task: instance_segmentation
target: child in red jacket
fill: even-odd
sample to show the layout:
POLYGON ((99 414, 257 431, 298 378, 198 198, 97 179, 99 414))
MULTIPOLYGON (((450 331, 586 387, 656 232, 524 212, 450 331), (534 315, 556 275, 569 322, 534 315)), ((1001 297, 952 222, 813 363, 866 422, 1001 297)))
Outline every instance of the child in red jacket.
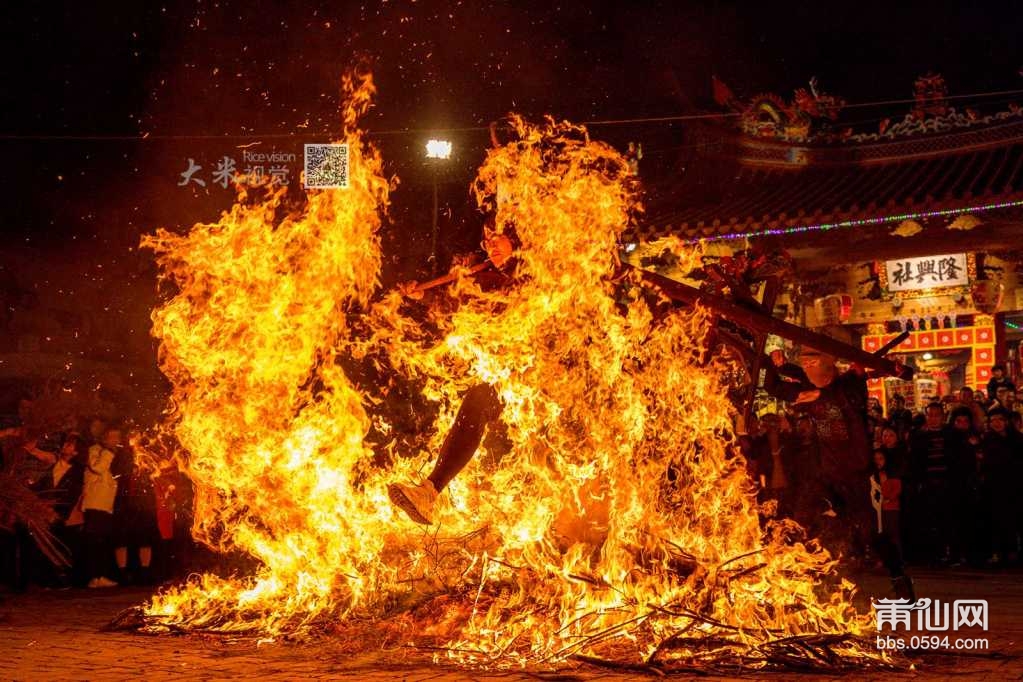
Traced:
POLYGON ((889 468, 884 450, 874 450, 873 459, 874 470, 870 477, 871 503, 875 511, 876 519, 873 536, 875 548, 890 574, 897 597, 916 601, 911 579, 906 575, 902 554, 900 518, 900 499, 902 488, 902 483, 898 475, 889 468))

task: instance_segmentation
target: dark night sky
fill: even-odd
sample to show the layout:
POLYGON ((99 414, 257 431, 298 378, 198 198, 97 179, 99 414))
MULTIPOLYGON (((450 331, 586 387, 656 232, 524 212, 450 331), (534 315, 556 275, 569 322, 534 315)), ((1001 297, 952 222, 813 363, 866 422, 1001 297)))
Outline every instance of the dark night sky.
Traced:
MULTIPOLYGON (((231 202, 232 192, 219 187, 181 188, 176 184, 189 156, 208 167, 224 154, 238 155, 238 145, 258 141, 262 150, 299 150, 301 141, 328 141, 336 132, 339 76, 359 54, 370 60, 381 94, 366 123, 393 171, 402 178, 385 246, 428 241, 430 191, 420 152, 426 135, 393 133, 404 129, 481 127, 512 110, 532 116, 549 113, 576 121, 685 114, 715 109, 709 100, 711 74, 718 74, 742 97, 770 90, 788 96, 815 75, 824 90, 856 102, 909 97, 915 77, 931 69, 945 74, 952 94, 1023 88, 1018 40, 1023 33, 1023 13, 1012 4, 847 2, 737 4, 729 2, 469 2, 229 2, 22 3, 6 9, 1 46, 6 67, 0 130, 7 194, 0 217, 6 247, 0 254, 0 281, 36 292, 43 307, 107 312, 141 354, 152 353, 145 317, 155 301, 152 264, 135 250, 140 235, 160 226, 182 227, 213 218, 231 202)), ((449 133, 459 157, 442 179, 446 237, 451 249, 471 246, 480 222, 469 206, 467 186, 488 141, 485 132, 449 133)), ((683 123, 593 127, 593 134, 621 146, 630 139, 642 142, 651 160, 676 155, 683 123)), ((387 262, 398 277, 407 276, 419 260, 417 256, 387 262)), ((885 112, 857 110, 867 121, 885 112)))
POLYGON ((7 132, 81 134, 294 132, 306 120, 312 130, 332 131, 337 77, 357 52, 371 57, 382 91, 372 128, 485 125, 510 109, 582 119, 675 113, 706 97, 710 73, 718 73, 739 92, 775 90, 787 93, 815 74, 825 88, 857 101, 909 95, 912 78, 929 68, 945 73, 953 93, 1016 86, 1021 60, 1016 42, 1023 28, 1023 13, 1011 3, 940 7, 938 3, 833 3, 621 2, 330 2, 260 2, 118 3, 105 12, 91 3, 28 3, 6 22, 6 63, 15 67, 15 87, 6 89, 7 132))
MULTIPOLYGON (((117 140, 3 140, 14 185, 25 204, 1 214, 5 231, 66 235, 82 228, 71 223, 115 210, 176 224, 209 217, 209 206, 181 201, 181 192, 165 202, 188 156, 215 159, 223 150, 251 140, 160 139, 164 136, 253 135, 266 149, 277 143, 259 135, 296 134, 324 139, 336 132, 338 75, 360 54, 370 58, 381 93, 367 124, 371 130, 482 126, 513 109, 532 116, 548 113, 576 120, 681 114, 708 107, 710 74, 718 74, 741 96, 771 90, 787 95, 816 75, 823 89, 855 102, 908 97, 914 77, 930 69, 945 73, 952 94, 1021 87, 1018 35, 1023 34, 1023 13, 1012 4, 877 3, 583 2, 280 2, 231 2, 29 3, 9 12, 3 43, 8 72, 0 134, 36 136, 151 136, 147 143, 117 140), (177 215, 183 207, 202 215, 177 215)), ((416 186, 422 133, 378 137, 394 171, 416 186)), ((637 138, 655 151, 670 125, 596 127, 594 132, 617 143, 637 138)), ((452 133, 463 162, 452 181, 466 183, 487 139, 479 133, 452 133)))

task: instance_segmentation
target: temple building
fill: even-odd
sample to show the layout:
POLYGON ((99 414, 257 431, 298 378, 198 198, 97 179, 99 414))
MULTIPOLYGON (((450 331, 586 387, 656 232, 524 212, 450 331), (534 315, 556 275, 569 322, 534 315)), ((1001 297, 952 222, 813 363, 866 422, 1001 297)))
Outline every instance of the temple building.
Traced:
POLYGON ((795 274, 775 303, 774 314, 807 327, 828 327, 830 332, 873 353, 903 330, 911 333, 891 354, 917 368, 913 382, 877 378, 869 388, 884 406, 897 391, 919 406, 962 385, 985 389, 994 363, 1007 363, 1009 376, 1018 378, 1023 322, 1023 107, 1001 101, 985 110, 955 108, 939 75, 928 75, 917 80, 911 109, 899 120, 888 117, 863 123, 866 112, 851 114, 841 99, 818 92, 816 81, 788 102, 772 94, 741 101, 722 82, 714 80, 715 99, 726 112, 721 118, 695 122, 687 132, 686 153, 665 181, 649 183, 646 215, 632 237, 631 258, 658 266, 666 238, 705 242, 709 260, 753 248, 763 251, 784 250, 792 257, 795 274), (859 119, 858 125, 843 125, 843 119, 859 119))

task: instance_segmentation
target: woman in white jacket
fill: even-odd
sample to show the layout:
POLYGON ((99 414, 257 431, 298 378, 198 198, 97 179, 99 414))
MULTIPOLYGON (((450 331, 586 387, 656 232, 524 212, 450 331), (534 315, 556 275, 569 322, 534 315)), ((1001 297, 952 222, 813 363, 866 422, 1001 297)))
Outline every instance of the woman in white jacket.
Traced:
POLYGON ((102 442, 89 448, 87 465, 84 474, 82 505, 84 517, 84 542, 90 588, 111 587, 118 585, 106 575, 111 562, 112 549, 111 544, 114 502, 117 490, 117 481, 110 470, 115 457, 114 452, 121 443, 121 431, 116 428, 108 428, 104 435, 102 442))

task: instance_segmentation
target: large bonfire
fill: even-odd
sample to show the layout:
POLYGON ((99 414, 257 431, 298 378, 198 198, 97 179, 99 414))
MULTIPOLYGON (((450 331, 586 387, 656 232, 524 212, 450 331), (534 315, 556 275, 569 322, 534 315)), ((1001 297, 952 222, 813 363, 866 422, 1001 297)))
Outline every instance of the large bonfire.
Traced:
POLYGON ((637 209, 625 160, 609 146, 589 140, 583 128, 548 120, 538 126, 513 118, 514 141, 488 152, 472 191, 498 232, 514 232, 518 246, 515 280, 498 291, 485 291, 465 276, 427 305, 379 290, 380 229, 392 185, 357 123, 375 91, 365 74, 345 79, 344 137, 350 153, 348 190, 310 191, 301 210, 287 214, 280 191, 256 200, 245 196, 217 222, 147 238, 175 295, 152 315, 163 369, 175 387, 166 426, 180 444, 196 493, 194 535, 217 550, 243 552, 259 562, 255 574, 240 579, 204 576, 157 596, 144 610, 149 627, 275 635, 306 633, 325 623, 356 622, 395 629, 410 646, 433 644, 458 661, 489 666, 547 664, 571 658, 674 668, 728 662, 763 668, 789 659, 810 664, 870 658, 855 638, 867 625, 850 605, 851 585, 835 576, 832 558, 785 522, 764 525, 733 444, 723 365, 700 362, 707 320, 698 309, 655 316, 637 288, 614 278, 618 237, 637 209), (433 527, 418 526, 388 502, 387 485, 420 477, 434 459, 466 390, 482 381, 494 385, 504 405, 499 426, 440 499, 433 527), (398 438, 393 387, 400 385, 427 420, 417 439, 398 438))

